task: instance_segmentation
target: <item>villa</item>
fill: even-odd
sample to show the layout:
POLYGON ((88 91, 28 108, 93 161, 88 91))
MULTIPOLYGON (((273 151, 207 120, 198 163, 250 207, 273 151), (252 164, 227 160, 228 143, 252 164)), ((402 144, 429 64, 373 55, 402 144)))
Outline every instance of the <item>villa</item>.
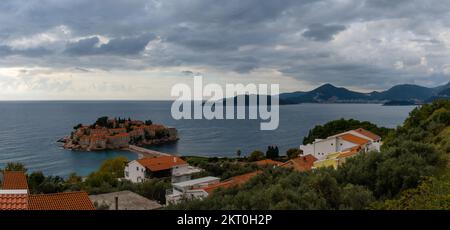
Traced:
POLYGON ((371 132, 361 128, 352 130, 331 136, 324 139, 316 139, 313 143, 305 145, 301 145, 300 148, 305 155, 311 154, 312 155, 319 160, 323 160, 327 159, 328 155, 333 154, 340 152, 344 152, 356 147, 360 148, 360 151, 373 151, 371 150, 379 151, 382 144, 381 137, 371 132))
POLYGON ((30 194, 28 187, 28 184, 26 176, 24 172, 12 171, 4 171, 1 175, 0 200, 0 210, 96 210, 93 204, 90 200, 87 193, 82 191, 45 194, 30 194))
POLYGON ((132 181, 133 183, 137 183, 142 182, 149 178, 156 177, 156 178, 171 177, 172 179, 172 183, 175 183, 190 180, 192 174, 196 173, 201 172, 201 169, 188 165, 188 163, 179 157, 175 156, 162 156, 158 157, 150 158, 145 158, 137 160, 134 160, 128 163, 125 168, 125 179, 132 181))

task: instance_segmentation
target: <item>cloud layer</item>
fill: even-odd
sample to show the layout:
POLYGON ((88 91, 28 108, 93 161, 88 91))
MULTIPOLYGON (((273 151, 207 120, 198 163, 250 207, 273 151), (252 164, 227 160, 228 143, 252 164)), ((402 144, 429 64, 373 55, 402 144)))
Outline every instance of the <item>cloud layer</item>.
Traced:
MULTIPOLYGON (((158 71, 163 75, 169 69, 177 69, 180 78, 199 72, 205 75, 235 76, 257 80, 260 71, 296 80, 298 90, 329 82, 337 85, 369 90, 386 88, 397 83, 412 83, 434 86, 450 80, 450 4, 436 0, 428 1, 344 0, 301 1, 295 0, 267 1, 251 0, 243 1, 233 0, 221 1, 199 0, 186 1, 164 0, 133 0, 129 1, 109 0, 101 1, 79 0, 46 0, 38 1, 16 0, 4 0, 0 6, 0 68, 47 68, 53 72, 84 69, 90 71, 93 78, 97 71, 158 71)), ((132 74, 123 74, 130 78, 132 74)))

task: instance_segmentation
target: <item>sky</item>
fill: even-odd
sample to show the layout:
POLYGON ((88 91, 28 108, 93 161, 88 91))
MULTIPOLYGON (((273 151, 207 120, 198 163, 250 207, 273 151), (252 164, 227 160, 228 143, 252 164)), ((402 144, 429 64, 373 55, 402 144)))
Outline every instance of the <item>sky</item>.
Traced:
POLYGON ((170 99, 171 86, 178 83, 190 83, 195 75, 202 75, 205 82, 223 85, 230 83, 280 84, 280 92, 310 90, 325 83, 365 92, 386 89, 396 84, 416 84, 431 87, 447 83, 450 79, 450 2, 441 0, 395 0, 263 0, 125 0, 1 0, 0 5, 0 100, 155 100, 170 99))

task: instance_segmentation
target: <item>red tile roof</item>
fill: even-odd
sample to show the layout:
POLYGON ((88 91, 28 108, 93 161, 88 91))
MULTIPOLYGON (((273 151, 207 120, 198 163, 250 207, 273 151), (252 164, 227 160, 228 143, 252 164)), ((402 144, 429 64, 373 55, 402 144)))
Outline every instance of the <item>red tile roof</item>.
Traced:
POLYGON ((29 209, 32 210, 96 210, 88 195, 86 192, 67 192, 65 193, 44 194, 34 195, 29 195, 29 209))
POLYGON ((263 159, 265 160, 260 160, 253 163, 255 163, 259 166, 274 165, 278 166, 282 164, 283 164, 283 162, 275 161, 271 159, 263 159))
POLYGON ((312 166, 313 166, 314 162, 318 160, 317 158, 310 154, 309 154, 305 156, 300 156, 290 160, 280 166, 282 167, 293 168, 294 170, 301 171, 306 171, 311 170, 312 166))
POLYGON ((28 208, 28 194, 0 194, 0 210, 27 210, 28 208))
POLYGON ((3 174, 3 178, 2 189, 28 189, 27 179, 25 173, 20 171, 4 171, 3 174))
POLYGON ((355 129, 354 131, 359 133, 367 137, 368 137, 373 140, 376 141, 381 139, 381 137, 369 131, 362 128, 357 128, 359 129, 355 129))
POLYGON ((257 175, 261 173, 261 171, 254 171, 256 172, 252 172, 232 177, 222 182, 215 184, 202 188, 205 191, 209 194, 210 194, 215 190, 219 188, 227 188, 244 184, 250 180, 252 178, 257 175))
POLYGON ((346 141, 354 143, 358 145, 363 145, 368 143, 369 141, 369 140, 362 138, 348 133, 337 136, 339 137, 346 141))
POLYGON ((185 161, 178 157, 174 156, 160 156, 162 157, 150 158, 145 158, 138 160, 137 160, 141 165, 145 167, 151 171, 158 171, 170 169, 178 165, 182 165, 187 164, 185 161))
POLYGON ((344 158, 352 156, 359 153, 361 151, 361 147, 360 146, 356 146, 356 147, 351 148, 343 151, 337 158, 344 158))

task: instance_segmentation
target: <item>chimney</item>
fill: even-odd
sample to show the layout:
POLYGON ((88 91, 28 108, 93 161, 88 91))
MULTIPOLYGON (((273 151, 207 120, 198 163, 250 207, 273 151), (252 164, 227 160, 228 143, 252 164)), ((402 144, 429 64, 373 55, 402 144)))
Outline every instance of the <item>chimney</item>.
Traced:
POLYGON ((118 210, 118 202, 119 198, 117 195, 115 198, 115 210, 118 210))
POLYGON ((176 163, 177 161, 176 157, 173 157, 173 162, 176 163))

